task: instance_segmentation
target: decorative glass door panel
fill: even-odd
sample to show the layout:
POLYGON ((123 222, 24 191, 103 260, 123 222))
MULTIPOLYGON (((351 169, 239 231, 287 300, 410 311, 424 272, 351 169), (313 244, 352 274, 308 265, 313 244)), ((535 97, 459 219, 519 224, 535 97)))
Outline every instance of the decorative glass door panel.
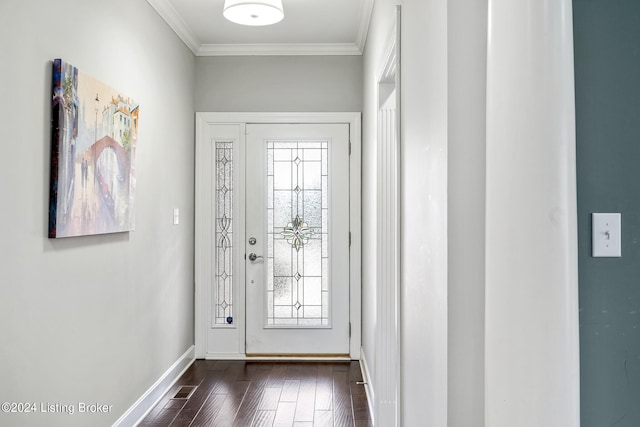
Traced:
POLYGON ((225 141, 215 141, 215 169, 216 173, 215 188, 215 223, 214 227, 216 248, 215 267, 215 298, 214 321, 215 325, 231 325, 233 321, 233 209, 233 143, 225 141))
POLYGON ((328 187, 328 141, 266 141, 267 161, 267 210, 267 326, 308 327, 330 326, 329 307, 328 266, 329 262, 328 187))
POLYGON ((321 124, 293 125, 257 125, 247 125, 246 152, 246 238, 246 280, 247 319, 246 354, 349 354, 349 180, 348 125, 321 124))

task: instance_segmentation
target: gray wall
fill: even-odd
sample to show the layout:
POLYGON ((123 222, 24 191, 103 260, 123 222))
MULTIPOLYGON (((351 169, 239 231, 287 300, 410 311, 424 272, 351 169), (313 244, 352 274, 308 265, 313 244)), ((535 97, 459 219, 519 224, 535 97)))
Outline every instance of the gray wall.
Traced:
POLYGON ((603 426, 630 427, 640 425, 640 230, 640 90, 640 3, 635 0, 573 0, 574 16, 577 135, 577 168, 578 186, 581 371, 581 415, 583 427, 598 427, 603 426), (622 258, 591 258, 591 222, 591 212, 622 212, 622 258))
POLYGON ((357 56, 233 56, 229 57, 197 57, 196 62, 196 81, 195 110, 203 112, 305 112, 362 111, 362 56, 357 56))
POLYGON ((0 4, 0 50, 3 56, 0 114, 4 152, 1 157, 0 177, 3 187, 0 250, 1 281, 0 302, 0 401, 73 404, 83 402, 113 405, 112 412, 104 414, 0 414, 0 425, 59 426, 111 426, 193 343, 194 69, 194 56, 145 1, 114 0, 106 2, 79 0, 3 0, 0 4), (51 240, 47 237, 52 59, 60 57, 136 100, 141 105, 138 146, 136 231, 130 233, 51 240), (173 207, 181 208, 181 225, 172 225, 173 207))

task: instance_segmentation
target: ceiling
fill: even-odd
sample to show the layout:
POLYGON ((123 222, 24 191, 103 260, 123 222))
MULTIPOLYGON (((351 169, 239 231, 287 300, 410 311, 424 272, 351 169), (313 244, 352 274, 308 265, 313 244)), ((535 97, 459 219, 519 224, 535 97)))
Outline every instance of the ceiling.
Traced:
POLYGON ((244 26, 229 22, 222 15, 224 0, 146 0, 194 53, 199 56, 244 55, 362 55, 374 0, 283 0, 285 16, 282 21, 274 25, 259 27, 244 26))

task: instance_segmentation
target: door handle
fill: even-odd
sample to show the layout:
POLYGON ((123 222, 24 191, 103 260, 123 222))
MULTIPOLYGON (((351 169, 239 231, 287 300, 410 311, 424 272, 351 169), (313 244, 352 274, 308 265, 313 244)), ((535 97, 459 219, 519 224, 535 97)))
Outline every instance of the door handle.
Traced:
POLYGON ((255 261, 259 258, 263 258, 263 256, 256 255, 255 253, 250 253, 248 256, 249 260, 251 261, 255 261))

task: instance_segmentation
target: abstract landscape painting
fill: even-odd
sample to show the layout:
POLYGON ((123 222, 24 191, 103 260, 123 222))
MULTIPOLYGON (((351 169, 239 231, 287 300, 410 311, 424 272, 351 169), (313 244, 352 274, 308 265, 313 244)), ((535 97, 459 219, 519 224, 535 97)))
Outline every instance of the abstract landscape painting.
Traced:
POLYGON ((130 98, 100 82, 60 59, 55 59, 53 65, 51 166, 49 220, 49 238, 57 238, 130 231, 135 228, 136 149, 138 133, 139 106, 130 98))

